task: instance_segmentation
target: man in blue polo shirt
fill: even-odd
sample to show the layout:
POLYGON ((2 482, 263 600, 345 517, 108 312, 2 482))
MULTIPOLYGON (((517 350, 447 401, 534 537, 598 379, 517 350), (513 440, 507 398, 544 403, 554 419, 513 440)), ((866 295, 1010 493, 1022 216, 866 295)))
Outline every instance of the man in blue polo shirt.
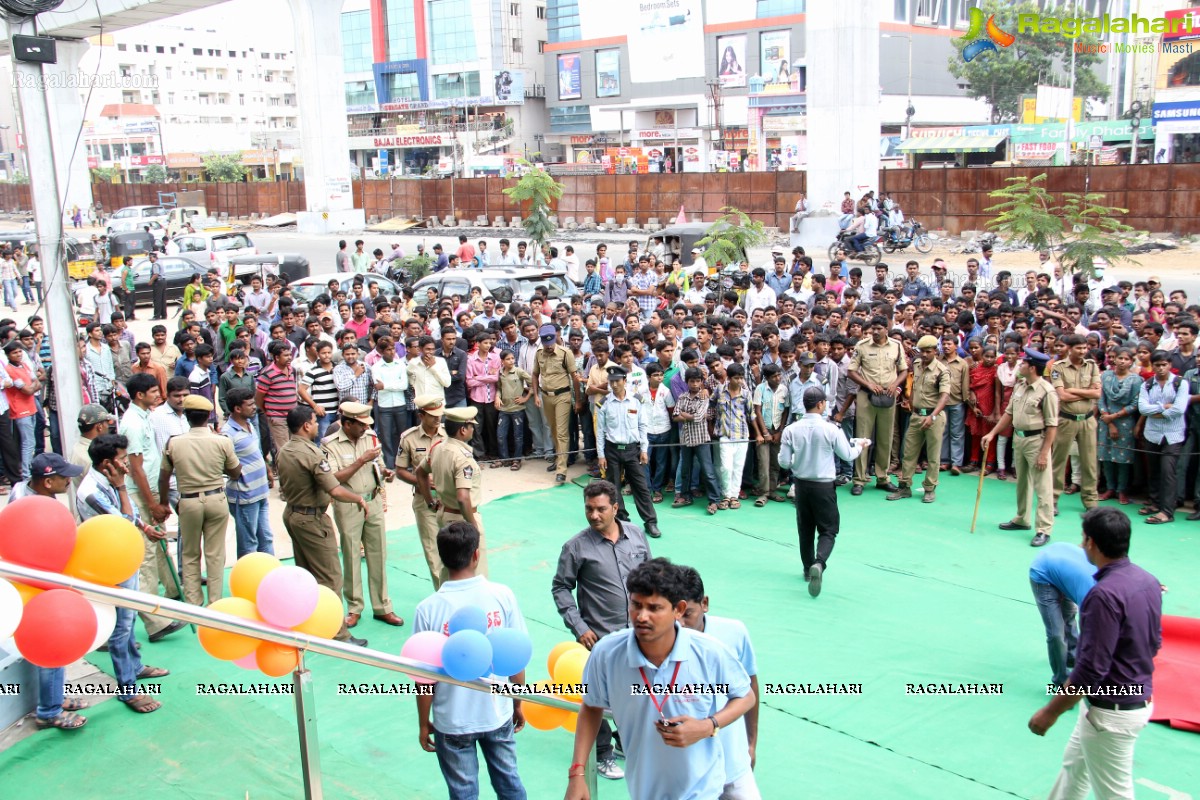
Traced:
POLYGON ((229 409, 229 416, 221 432, 231 439, 242 470, 240 479, 227 483, 226 494, 231 516, 235 522, 237 558, 253 552, 273 553, 273 538, 269 518, 269 486, 265 461, 261 448, 258 434, 250 421, 258 412, 253 389, 236 388, 230 390, 225 398, 229 409))
POLYGON ((590 757, 604 708, 609 708, 621 732, 627 756, 626 780, 632 800, 705 800, 721 796, 726 784, 726 764, 718 734, 720 729, 733 725, 753 707, 755 698, 746 671, 728 649, 713 637, 681 626, 687 595, 682 569, 659 557, 640 565, 628 575, 630 628, 608 634, 593 647, 582 677, 587 688, 578 720, 566 800, 590 800, 584 765, 590 757))
POLYGON ((1053 672, 1052 681, 1055 686, 1062 686, 1074 665, 1078 635, 1076 615, 1084 597, 1095 583, 1094 574, 1095 568, 1088 560, 1085 552, 1078 545, 1057 541, 1041 550, 1030 566, 1029 574, 1032 590, 1045 627, 1050 666, 1053 672))

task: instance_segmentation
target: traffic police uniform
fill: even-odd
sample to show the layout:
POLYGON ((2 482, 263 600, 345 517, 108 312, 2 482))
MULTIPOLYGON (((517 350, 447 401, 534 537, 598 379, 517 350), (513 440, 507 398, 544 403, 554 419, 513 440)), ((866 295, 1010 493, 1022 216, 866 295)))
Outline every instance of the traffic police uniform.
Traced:
POLYGON ((536 352, 532 376, 537 383, 541 397, 544 415, 555 443, 556 459, 554 468, 557 483, 564 484, 567 470, 569 422, 573 399, 572 389, 574 384, 575 359, 569 348, 556 343, 557 329, 551 324, 545 324, 538 330, 543 347, 536 352))
MULTIPOLYGON (((1036 463, 1044 443, 1045 429, 1059 426, 1059 406, 1057 394, 1049 381, 1041 377, 1031 385, 1019 377, 1005 412, 1012 417, 1014 430, 1013 450, 1016 466, 1018 515, 1010 522, 1001 524, 1001 530, 1029 529, 1031 514, 1031 490, 1037 494, 1036 532, 1050 536, 1053 526, 1053 478, 1049 468, 1037 470, 1036 463)), ((1050 357, 1026 347, 1023 359, 1045 367, 1050 357)))
MULTIPOLYGON (((437 513, 426 505, 419 491, 413 489, 412 506, 424 555, 436 590, 447 577, 438 552, 436 540, 439 527, 437 513)), ((396 463, 397 469, 413 472, 426 457, 431 447, 446 438, 445 430, 439 425, 437 432, 434 436, 427 435, 419 423, 402 434, 396 463)), ((420 411, 440 418, 445 410, 444 399, 433 395, 415 397, 415 404, 420 411)))
MULTIPOLYGON (((628 478, 636 506, 647 534, 655 539, 662 534, 658 533, 656 512, 653 504, 645 466, 640 459, 642 455, 649 456, 649 445, 646 427, 648 420, 642 398, 626 391, 624 398, 619 398, 610 390, 603 404, 598 406, 595 419, 598 451, 603 453, 607 463, 607 477, 615 486, 620 487, 624 476, 628 478)), ((607 368, 609 384, 627 380, 628 374, 622 366, 612 365, 607 368)), ((619 495, 619 520, 630 521, 623 495, 619 495)))
MULTIPOLYGON (((392 606, 387 589, 384 514, 380 492, 383 470, 380 458, 358 467, 342 485, 367 501, 368 513, 364 514, 359 504, 333 501, 334 519, 341 539, 344 592, 348 615, 360 615, 364 608, 361 574, 360 546, 365 552, 370 596, 374 616, 378 618, 392 613, 392 606)), ((355 443, 341 426, 338 432, 323 439, 323 446, 334 473, 356 465, 360 457, 376 446, 377 436, 369 429, 355 443)), ((339 407, 341 419, 353 419, 369 426, 373 424, 369 406, 355 402, 344 402, 339 407)))
MULTIPOLYGON (((1053 487, 1055 506, 1064 490, 1066 461, 1072 456, 1073 445, 1078 445, 1074 458, 1078 459, 1082 474, 1081 499, 1086 510, 1098 504, 1098 480, 1096 399, 1085 399, 1066 402, 1060 399, 1058 432, 1053 447, 1053 487)), ((1056 361, 1051 371, 1051 383, 1055 389, 1101 389, 1101 371, 1094 360, 1085 357, 1077 368, 1068 360, 1056 361)))
MULTIPOLYGON (((174 436, 168 440, 162 455, 161 472, 174 473, 180 494, 178 512, 181 543, 181 577, 185 602, 196 605, 206 605, 202 587, 200 563, 203 551, 207 578, 208 604, 222 597, 225 565, 225 542, 229 519, 229 510, 225 492, 225 473, 241 468, 230 438, 214 433, 208 426, 190 427, 187 433, 174 436)), ((214 405, 201 395, 190 395, 183 400, 183 410, 213 412, 214 405)))
MULTIPOLYGON (((922 502, 933 503, 940 469, 939 459, 946 423, 945 409, 933 416, 942 396, 951 394, 954 374, 949 366, 936 358, 926 367, 923 360, 919 358, 914 362, 911 395, 912 416, 904 440, 904 457, 898 492, 888 496, 889 501, 911 496, 911 488, 921 449, 924 444, 928 464, 923 482, 925 493, 922 502), (918 419, 932 416, 933 420, 929 428, 922 428, 918 419)), ((918 350, 938 347, 937 340, 930 335, 918 340, 918 350)))
MULTIPOLYGON (((885 488, 889 485, 888 474, 895 420, 895 404, 888 407, 877 407, 871 404, 869 392, 860 385, 856 400, 856 433, 858 438, 873 438, 876 487, 885 488)), ((866 337, 858 343, 848 369, 857 373, 867 381, 888 387, 895 383, 901 372, 907 372, 907 364, 901 344, 889 338, 882 345, 876 345, 871 337, 866 337)), ((865 486, 868 480, 868 453, 865 448, 856 461, 854 484, 859 487, 865 486)), ((936 458, 936 454, 930 454, 930 460, 936 458)))
MULTIPOLYGON (((437 524, 439 529, 452 522, 466 520, 458 506, 457 489, 469 489, 476 527, 480 535, 478 574, 487 577, 487 556, 485 535, 482 516, 479 509, 482 497, 482 472, 473 455, 473 451, 469 441, 465 442, 448 436, 430 448, 426 461, 431 484, 440 488, 438 496, 441 502, 437 515, 437 524)), ((462 408, 446 409, 445 417, 448 421, 461 422, 474 422, 477 415, 477 408, 462 408)))

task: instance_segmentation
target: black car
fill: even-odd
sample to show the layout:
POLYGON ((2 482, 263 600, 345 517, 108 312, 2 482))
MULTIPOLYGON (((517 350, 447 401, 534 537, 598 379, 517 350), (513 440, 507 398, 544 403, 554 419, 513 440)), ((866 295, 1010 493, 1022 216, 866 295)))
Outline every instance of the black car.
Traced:
MULTIPOLYGON (((181 301, 185 287, 192 281, 194 275, 206 275, 211 265, 209 259, 195 259, 182 255, 165 255, 159 257, 158 261, 162 265, 168 303, 181 301)), ((150 260, 144 257, 134 260, 135 303, 150 305, 153 299, 153 291, 150 285, 150 260)), ((120 268, 113 270, 114 286, 120 285, 120 268)))

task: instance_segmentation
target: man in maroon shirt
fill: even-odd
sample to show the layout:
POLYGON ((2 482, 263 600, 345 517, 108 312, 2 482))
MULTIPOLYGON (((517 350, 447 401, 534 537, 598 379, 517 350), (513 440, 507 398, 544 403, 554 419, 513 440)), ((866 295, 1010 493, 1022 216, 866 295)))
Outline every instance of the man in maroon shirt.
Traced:
POLYGON ((256 402, 259 408, 263 411, 270 429, 275 452, 288 441, 289 435, 286 421, 288 412, 297 405, 297 381, 295 372, 291 368, 292 356, 290 344, 282 339, 270 342, 268 353, 272 360, 271 364, 261 371, 257 379, 256 402))

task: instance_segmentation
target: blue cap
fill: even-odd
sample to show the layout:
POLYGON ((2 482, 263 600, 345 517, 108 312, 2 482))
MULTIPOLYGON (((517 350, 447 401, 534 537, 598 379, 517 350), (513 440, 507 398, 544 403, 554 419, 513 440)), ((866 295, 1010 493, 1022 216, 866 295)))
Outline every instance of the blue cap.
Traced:
POLYGON ((558 332, 557 328, 552 324, 547 323, 541 326, 539 330, 539 336, 543 342, 548 342, 553 341, 557 338, 558 332))
POLYGON ((85 470, 81 467, 70 463, 61 456, 53 453, 43 453, 33 458, 31 465, 31 477, 46 477, 56 475, 69 478, 74 478, 83 474, 85 470))
POLYGON ((1034 349, 1027 347, 1024 350, 1024 355, 1022 360, 1028 361, 1040 367, 1045 367, 1051 360, 1049 356, 1034 349))

